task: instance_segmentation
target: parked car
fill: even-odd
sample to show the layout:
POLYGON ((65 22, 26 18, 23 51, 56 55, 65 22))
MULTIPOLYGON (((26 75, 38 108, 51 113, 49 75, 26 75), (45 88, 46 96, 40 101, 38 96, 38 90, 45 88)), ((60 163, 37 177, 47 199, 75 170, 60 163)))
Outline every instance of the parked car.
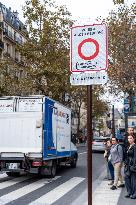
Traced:
POLYGON ((94 138, 92 142, 92 151, 104 152, 105 150, 105 142, 104 144, 105 140, 106 139, 100 138, 94 138))

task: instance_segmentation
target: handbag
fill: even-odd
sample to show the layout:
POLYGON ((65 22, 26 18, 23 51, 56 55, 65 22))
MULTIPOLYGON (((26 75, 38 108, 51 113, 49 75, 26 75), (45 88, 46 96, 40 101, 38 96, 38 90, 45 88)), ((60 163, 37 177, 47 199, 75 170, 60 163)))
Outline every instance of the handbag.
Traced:
POLYGON ((134 148, 134 156, 133 165, 130 166, 130 170, 131 172, 135 172, 136 174, 136 145, 134 148))
POLYGON ((129 166, 125 165, 124 168, 124 173, 126 176, 130 176, 131 174, 130 175, 130 170, 129 166))
POLYGON ((131 167, 130 165, 130 170, 131 172, 135 172, 136 174, 136 165, 132 165, 131 167))

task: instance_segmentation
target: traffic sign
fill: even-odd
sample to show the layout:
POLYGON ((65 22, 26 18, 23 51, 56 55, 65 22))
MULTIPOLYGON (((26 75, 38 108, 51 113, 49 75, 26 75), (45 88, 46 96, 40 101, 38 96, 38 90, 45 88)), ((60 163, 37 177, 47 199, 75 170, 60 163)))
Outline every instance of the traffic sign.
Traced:
POLYGON ((70 55, 70 68, 71 72, 75 72, 96 71, 106 70, 108 65, 107 42, 107 26, 104 24, 93 24, 95 25, 80 26, 72 27, 71 30, 71 43, 70 50, 71 48, 70 55))
POLYGON ((129 113, 130 109, 130 104, 129 99, 124 99, 124 113, 129 113))

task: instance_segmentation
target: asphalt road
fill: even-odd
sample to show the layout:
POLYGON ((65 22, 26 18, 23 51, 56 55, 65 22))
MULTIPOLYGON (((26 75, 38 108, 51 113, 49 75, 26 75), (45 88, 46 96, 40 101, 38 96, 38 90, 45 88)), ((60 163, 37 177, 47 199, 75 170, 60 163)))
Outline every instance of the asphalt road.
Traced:
MULTIPOLYGON (((8 177, 5 173, 0 174, 0 205, 45 205, 87 205, 87 156, 86 147, 78 147, 79 154, 79 158, 77 168, 73 169, 69 167, 58 170, 57 174, 55 179, 40 178, 36 176, 32 175, 23 176, 16 178, 12 177, 8 177)), ((92 165, 93 177, 92 176, 93 184, 93 197, 95 200, 92 205, 102 205, 100 204, 107 205, 134 205, 136 202, 136 200, 126 199, 124 198, 125 192, 125 188, 114 191, 110 190, 108 184, 108 180, 105 179, 106 173, 106 169, 105 160, 102 153, 93 153, 93 161, 92 165), (112 199, 112 202, 107 202, 109 201, 112 199)))
MULTIPOLYGON (((73 205, 77 204, 77 198, 80 197, 82 192, 84 196, 83 200, 85 203, 87 198, 86 183, 86 169, 87 165, 86 160, 86 148, 84 147, 80 147, 79 150, 79 159, 78 161, 77 168, 71 168, 69 167, 58 170, 57 173, 56 178, 52 180, 47 178, 39 178, 38 176, 30 175, 24 175, 20 177, 17 178, 13 177, 8 177, 5 173, 1 174, 0 175, 0 205, 5 205, 3 204, 11 205, 9 204, 16 205, 52 205, 50 204, 57 205, 73 205)), ((80 205, 85 205, 82 201, 80 205)))

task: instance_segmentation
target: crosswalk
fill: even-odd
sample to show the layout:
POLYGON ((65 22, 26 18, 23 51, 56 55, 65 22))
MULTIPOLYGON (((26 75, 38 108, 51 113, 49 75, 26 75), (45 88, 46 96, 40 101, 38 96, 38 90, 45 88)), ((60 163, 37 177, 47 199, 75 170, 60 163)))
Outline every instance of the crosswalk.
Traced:
POLYGON ((59 186, 53 190, 52 190, 43 196, 38 199, 34 202, 28 205, 33 205, 34 203, 34 205, 38 204, 42 204, 43 201, 44 203, 44 204, 48 205, 52 204, 56 201, 63 196, 72 189, 84 180, 83 178, 75 177, 73 177, 73 178, 59 186))
POLYGON ((112 191, 108 185, 108 181, 102 181, 100 185, 97 188, 93 194, 93 205, 101 205, 99 204, 106 205, 117 205, 119 201, 119 198, 121 194, 122 189, 121 188, 117 188, 119 189, 113 191, 113 189, 112 191))
POLYGON ((67 178, 60 176, 56 176, 56 177, 52 179, 44 178, 39 178, 35 176, 31 175, 18 177, 9 177, 4 173, 0 175, 0 205, 10 204, 11 203, 12 205, 17 204, 21 204, 21 199, 25 200, 25 198, 27 199, 30 198, 28 204, 26 199, 25 204, 32 205, 51 205, 53 204, 67 195, 71 191, 85 180, 85 178, 79 177, 75 177, 67 178), (39 197, 34 197, 36 191, 39 191, 39 197), (32 199, 33 199, 31 202, 31 196, 33 196, 32 199))

